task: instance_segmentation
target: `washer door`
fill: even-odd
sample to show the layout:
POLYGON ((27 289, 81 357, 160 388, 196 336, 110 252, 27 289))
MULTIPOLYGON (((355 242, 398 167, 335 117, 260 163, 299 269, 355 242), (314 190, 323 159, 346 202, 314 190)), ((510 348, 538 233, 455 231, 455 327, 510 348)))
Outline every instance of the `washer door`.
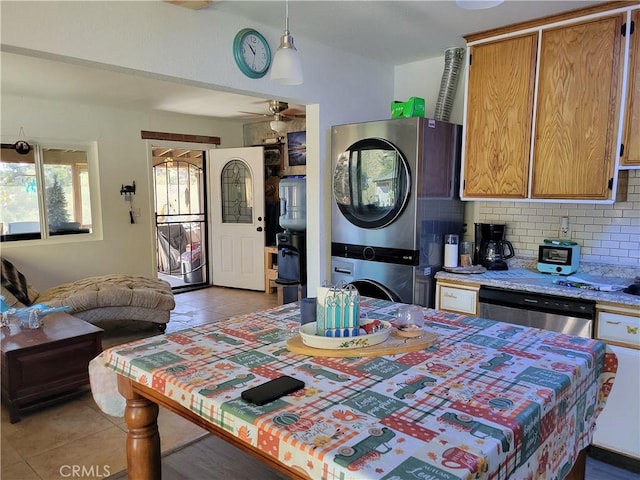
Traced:
POLYGON ((390 225, 404 210, 410 195, 410 173, 407 161, 401 151, 388 141, 380 138, 367 138, 354 143, 345 151, 338 155, 334 172, 333 185, 334 200, 340 211, 349 222, 361 228, 376 229, 390 225))

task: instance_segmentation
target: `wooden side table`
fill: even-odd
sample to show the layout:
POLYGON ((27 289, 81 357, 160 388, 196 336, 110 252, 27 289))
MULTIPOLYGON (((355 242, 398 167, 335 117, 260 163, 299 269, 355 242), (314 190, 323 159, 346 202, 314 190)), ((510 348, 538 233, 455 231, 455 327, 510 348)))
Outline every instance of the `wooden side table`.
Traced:
POLYGON ((19 421, 21 412, 40 407, 72 397, 82 392, 80 388, 89 384, 88 363, 103 350, 101 344, 103 330, 91 324, 65 313, 54 313, 44 317, 44 326, 38 329, 21 329, 16 320, 12 318, 10 326, 0 328, 1 358, 1 398, 8 404, 11 424, 19 421))
POLYGON ((296 288, 296 301, 298 301, 305 297, 306 290, 305 289, 306 287, 298 283, 295 283, 291 285, 278 284, 275 280, 270 280, 269 283, 270 289, 275 288, 277 292, 277 305, 284 305, 284 292, 285 288, 291 289, 296 288))

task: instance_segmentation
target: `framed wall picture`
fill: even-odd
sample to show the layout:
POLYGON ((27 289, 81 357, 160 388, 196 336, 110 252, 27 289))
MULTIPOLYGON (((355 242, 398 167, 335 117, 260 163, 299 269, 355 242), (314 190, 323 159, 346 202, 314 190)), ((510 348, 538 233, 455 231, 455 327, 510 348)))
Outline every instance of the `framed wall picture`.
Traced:
POLYGON ((306 131, 300 131, 298 132, 291 132, 287 133, 287 150, 285 170, 286 174, 293 175, 299 174, 303 175, 306 174, 306 131))

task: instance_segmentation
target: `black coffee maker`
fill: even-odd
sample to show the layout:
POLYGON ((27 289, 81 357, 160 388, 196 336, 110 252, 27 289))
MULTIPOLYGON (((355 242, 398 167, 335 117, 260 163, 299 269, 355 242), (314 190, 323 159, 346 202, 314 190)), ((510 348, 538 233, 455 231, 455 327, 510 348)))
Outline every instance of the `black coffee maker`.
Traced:
POLYGON ((506 260, 514 256, 514 250, 512 244, 508 241, 504 240, 505 224, 497 224, 475 223, 475 235, 476 255, 474 259, 474 264, 478 264, 483 266, 489 270, 508 270, 508 266, 506 260))

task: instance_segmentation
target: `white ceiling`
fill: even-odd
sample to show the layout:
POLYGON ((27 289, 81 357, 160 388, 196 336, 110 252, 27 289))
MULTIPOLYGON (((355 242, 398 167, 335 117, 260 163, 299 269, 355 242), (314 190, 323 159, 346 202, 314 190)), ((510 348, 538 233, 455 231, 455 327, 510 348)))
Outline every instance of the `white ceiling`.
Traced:
MULTIPOLYGON (((393 65, 400 65, 427 58, 442 56, 447 48, 465 46, 464 35, 601 3, 597 1, 523 0, 507 0, 497 7, 481 10, 467 10, 459 8, 454 0, 423 0, 401 1, 364 0, 346 1, 290 0, 289 5, 290 31, 300 52, 304 53, 304 43, 298 40, 303 36, 319 43, 393 65)), ((207 8, 232 14, 282 30, 284 29, 285 2, 281 0, 233 1, 214 2, 207 8)))
MULTIPOLYGON (((290 31, 294 36, 299 52, 304 56, 303 38, 392 65, 399 65, 418 60, 442 56, 446 48, 464 46, 463 35, 600 3, 596 1, 531 1, 507 0, 502 5, 488 10, 462 10, 452 1, 338 1, 292 0, 289 5, 290 31)), ((97 69, 91 66, 73 65, 55 61, 3 52, 0 57, 2 93, 8 93, 63 100, 226 118, 248 118, 242 111, 269 113, 266 99, 216 91, 147 77, 97 69)), ((284 30, 284 1, 244 1, 234 0, 213 2, 199 13, 221 11, 245 18, 253 24, 261 24, 284 30)))

